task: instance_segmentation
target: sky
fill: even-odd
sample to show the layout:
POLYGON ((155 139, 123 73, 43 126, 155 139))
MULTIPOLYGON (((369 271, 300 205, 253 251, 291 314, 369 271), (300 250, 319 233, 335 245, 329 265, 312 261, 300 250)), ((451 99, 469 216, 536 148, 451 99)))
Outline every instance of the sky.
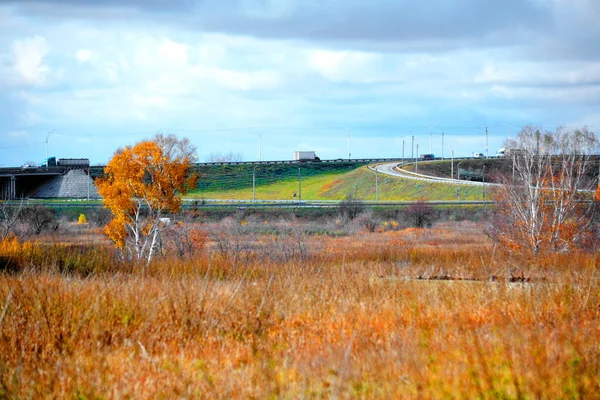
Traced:
POLYGON ((105 164, 117 149, 163 133, 187 138, 196 146, 199 163, 214 155, 234 153, 246 160, 292 160, 294 150, 314 150, 321 159, 396 157, 433 152, 437 156, 468 156, 478 151, 494 155, 505 139, 515 135, 526 124, 553 130, 560 126, 600 131, 600 0, 421 0, 129 0, 44 0, 0 1, 0 167, 19 166, 30 161, 41 162, 47 155, 62 158, 89 158, 93 165, 105 164))

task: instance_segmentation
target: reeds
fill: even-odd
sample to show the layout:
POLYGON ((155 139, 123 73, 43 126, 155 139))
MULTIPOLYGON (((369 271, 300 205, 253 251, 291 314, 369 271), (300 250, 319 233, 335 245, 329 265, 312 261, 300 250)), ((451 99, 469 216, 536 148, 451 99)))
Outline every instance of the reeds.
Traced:
POLYGON ((0 245, 1 255, 17 261, 17 268, 0 276, 0 397, 23 398, 379 398, 597 398, 600 391, 600 290, 597 254, 587 253, 530 258, 505 253, 479 233, 481 226, 458 224, 423 230, 355 234, 343 237, 303 235, 294 232, 260 235, 238 232, 242 245, 221 252, 210 238, 191 258, 164 257, 144 270, 116 263, 109 248, 82 249, 68 246, 29 244, 10 253, 0 245), (59 260, 69 260, 86 268, 59 269, 59 260), (510 283, 510 274, 526 276, 530 280, 510 283), (285 250, 281 242, 298 247, 303 251, 285 250), (440 280, 443 275, 466 280, 440 280))

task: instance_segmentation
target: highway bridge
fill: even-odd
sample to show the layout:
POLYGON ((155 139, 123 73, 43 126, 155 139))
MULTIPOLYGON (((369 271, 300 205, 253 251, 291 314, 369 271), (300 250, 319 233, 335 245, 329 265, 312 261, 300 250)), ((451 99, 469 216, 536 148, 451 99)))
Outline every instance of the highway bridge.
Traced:
POLYGON ((102 175, 104 167, 87 167, 83 168, 72 166, 49 166, 51 167, 0 168, 0 199, 12 199, 30 197, 46 198, 51 197, 71 197, 76 198, 97 197, 97 192, 92 178, 102 175))

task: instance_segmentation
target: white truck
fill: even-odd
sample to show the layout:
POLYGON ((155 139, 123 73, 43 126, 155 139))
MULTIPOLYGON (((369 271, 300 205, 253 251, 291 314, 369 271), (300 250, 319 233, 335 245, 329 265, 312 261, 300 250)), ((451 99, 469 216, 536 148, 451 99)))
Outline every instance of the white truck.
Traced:
POLYGON ((294 160, 297 161, 314 161, 318 159, 314 151, 294 151, 294 160))

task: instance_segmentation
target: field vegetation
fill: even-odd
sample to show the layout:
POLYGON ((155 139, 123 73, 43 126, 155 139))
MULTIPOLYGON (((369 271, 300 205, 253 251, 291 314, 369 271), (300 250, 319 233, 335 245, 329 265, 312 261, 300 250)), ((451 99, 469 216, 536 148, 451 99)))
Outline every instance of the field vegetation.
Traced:
MULTIPOLYGON (((419 200, 401 208, 369 208, 362 200, 373 194, 372 179, 380 175, 364 168, 306 173, 307 191, 342 200, 332 209, 301 212, 301 208, 272 212, 240 208, 225 215, 205 213, 199 203, 182 210, 179 194, 194 188, 197 175, 189 172, 193 150, 188 141, 162 135, 116 152, 99 184, 106 212, 59 214, 41 205, 0 202, 0 398, 503 398, 600 398, 600 294, 599 271, 600 203, 589 200, 597 184, 588 171, 593 164, 589 150, 597 141, 587 130, 544 132, 526 126, 516 137, 510 174, 500 174, 501 185, 492 192, 496 205, 468 209, 472 215, 419 200)), ((411 188, 395 186, 406 182, 381 176, 377 188, 407 195, 411 188)), ((233 175, 231 191, 247 190, 246 182, 233 175)), ((443 196, 434 185, 415 189, 433 196, 443 196)), ((295 183, 291 175, 281 183, 288 192, 295 183)), ((303 173, 298 169, 298 198, 303 173)), ((261 182, 263 191, 276 183, 261 182)), ((256 170, 252 171, 252 187, 256 187, 256 170)), ((593 198, 600 200, 600 185, 593 198)))
POLYGON ((218 221, 207 220, 201 212, 191 212, 164 229, 164 254, 148 265, 122 261, 95 223, 77 223, 77 217, 22 241, 8 236, 0 245, 0 398, 493 398, 597 398, 600 388, 600 313, 599 254, 591 249, 578 249, 566 254, 508 252, 486 235, 487 221, 450 221, 426 208, 403 209, 392 217, 362 209, 355 216, 340 208, 339 213, 316 223, 290 214, 269 218, 242 209, 218 221), (415 215, 429 215, 429 228, 415 228, 415 215))

